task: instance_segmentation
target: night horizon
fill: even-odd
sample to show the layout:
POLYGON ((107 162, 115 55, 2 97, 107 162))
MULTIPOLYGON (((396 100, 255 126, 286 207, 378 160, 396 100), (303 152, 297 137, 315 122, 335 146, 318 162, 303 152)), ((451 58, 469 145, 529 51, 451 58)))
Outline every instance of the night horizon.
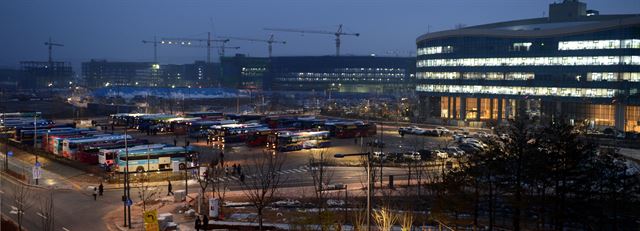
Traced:
MULTIPOLYGON (((415 56, 415 38, 423 33, 453 29, 459 24, 470 26, 518 19, 542 17, 548 14, 547 4, 554 1, 509 1, 499 0, 468 3, 464 1, 402 1, 390 5, 383 1, 313 2, 283 1, 247 1, 239 2, 217 1, 188 1, 184 2, 152 1, 125 2, 71 1, 64 0, 55 2, 37 1, 7 1, 0 4, 0 20, 5 22, 5 36, 0 37, 0 50, 7 54, 0 57, 0 66, 17 67, 19 61, 43 61, 47 59, 47 50, 43 43, 50 37, 56 42, 62 43, 65 47, 55 47, 53 56, 56 61, 71 62, 77 70, 80 63, 94 59, 106 59, 110 61, 153 61, 153 49, 151 44, 142 44, 141 40, 153 40, 153 37, 181 37, 206 38, 208 32, 213 32, 213 36, 229 36, 266 39, 273 33, 276 39, 287 41, 285 45, 274 45, 274 56, 292 56, 333 55, 335 50, 333 36, 265 31, 267 27, 335 31, 339 24, 344 24, 344 31, 360 33, 360 37, 344 37, 342 43, 343 55, 415 56), (456 14, 459 9, 472 9, 462 14, 456 14)), ((157 49, 159 63, 183 64, 206 59, 205 49, 161 46, 157 49)), ((595 9, 604 14, 626 14, 640 12, 640 2, 629 0, 611 2, 602 0, 587 1, 590 9, 595 9)), ((240 46, 240 50, 227 52, 227 56, 238 53, 256 57, 267 56, 266 44, 243 41, 230 41, 229 46, 240 46)), ((217 50, 213 49, 214 56, 217 61, 217 50)))

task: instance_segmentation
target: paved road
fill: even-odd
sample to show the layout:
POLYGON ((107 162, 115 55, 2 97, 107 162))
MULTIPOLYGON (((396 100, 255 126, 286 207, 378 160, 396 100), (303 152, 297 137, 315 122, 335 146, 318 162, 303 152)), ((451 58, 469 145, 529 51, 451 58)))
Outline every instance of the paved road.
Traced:
MULTIPOLYGON (((56 173, 65 171, 66 166, 57 166, 53 169, 45 169, 42 174, 41 187, 29 187, 33 200, 29 200, 32 206, 24 211, 23 225, 29 230, 41 230, 42 217, 37 214, 40 206, 40 198, 46 198, 53 191, 54 203, 55 230, 107 230, 106 225, 95 225, 104 223, 102 217, 110 211, 119 210, 123 207, 121 200, 122 189, 110 189, 105 191, 105 195, 94 201, 90 190, 75 183, 56 173)), ((297 187, 312 186, 313 182, 307 166, 309 158, 313 156, 318 157, 323 151, 313 149, 278 154, 288 156, 280 174, 285 180, 281 187, 297 187)), ((397 127, 385 126, 381 137, 387 145, 382 151, 389 151, 412 150, 446 145, 449 139, 440 137, 408 136, 400 137, 397 132, 397 127)), ((364 144, 374 139, 380 139, 380 133, 374 137, 359 139, 355 143, 353 139, 334 139, 332 147, 325 150, 324 154, 331 156, 336 153, 354 153, 374 150, 364 144)), ((361 167, 328 167, 333 183, 352 184, 365 182, 365 170, 361 167)), ((223 149, 225 153, 225 162, 229 165, 239 163, 244 165, 245 161, 265 151, 261 148, 249 148, 241 144, 236 145, 226 145, 223 149)), ((16 215, 10 213, 15 203, 14 194, 20 183, 14 180, 9 180, 7 176, 2 176, 3 203, 0 210, 16 221, 16 215)), ((24 172, 30 177, 32 163, 11 159, 9 168, 17 172, 24 172)), ((158 136, 149 136, 132 131, 134 136, 148 138, 153 142, 173 143, 174 136, 170 135, 158 136)), ((396 182, 406 178, 405 169, 384 167, 385 181, 387 175, 395 175, 396 182)), ((237 176, 227 176, 222 179, 230 184, 230 190, 237 191, 241 189, 238 181, 237 176)), ((207 147, 204 141, 198 143, 190 142, 207 150, 204 155, 211 157, 217 155, 218 149, 207 147)), ((199 184, 192 180, 189 185, 189 192, 195 192, 200 190, 199 184)), ((173 182, 174 190, 184 189, 183 181, 173 182)), ((358 162, 359 156, 341 159, 335 161, 358 162)), ((139 190, 135 188, 130 192, 135 203, 139 190)), ((178 142, 183 142, 184 138, 179 138, 178 142)), ((247 176, 247 180, 251 180, 251 176, 247 176)), ((433 167, 432 172, 437 168, 433 167)), ((0 159, 0 163, 5 160, 0 159)))

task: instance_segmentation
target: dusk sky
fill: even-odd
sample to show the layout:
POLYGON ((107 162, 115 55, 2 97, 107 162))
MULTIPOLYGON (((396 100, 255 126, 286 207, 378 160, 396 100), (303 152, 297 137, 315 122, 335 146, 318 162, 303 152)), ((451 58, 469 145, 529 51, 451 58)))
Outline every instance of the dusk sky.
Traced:
MULTIPOLYGON (((43 43, 51 36, 55 41, 65 44, 62 48, 54 47, 54 60, 72 63, 78 72, 79 63, 93 58, 123 61, 153 61, 153 49, 151 44, 142 44, 141 40, 152 40, 154 35, 160 37, 183 37, 206 38, 206 32, 211 31, 217 36, 233 36, 265 39, 272 33, 280 40, 287 40, 287 45, 274 45, 274 56, 293 55, 333 55, 335 51, 334 35, 302 34, 265 31, 264 27, 321 30, 334 31, 339 24, 344 24, 345 31, 361 33, 360 37, 347 36, 343 38, 342 55, 390 55, 396 52, 404 57, 415 50, 415 37, 427 32, 451 29, 457 24, 473 25, 517 19, 540 17, 548 11, 548 5, 553 0, 400 0, 396 1, 368 0, 335 0, 307 1, 303 0, 207 1, 122 0, 114 1, 77 0, 4 0, 0 4, 0 67, 17 67, 20 60, 47 60, 47 48, 43 43)), ((196 60, 206 60, 205 48, 161 47, 157 48, 160 63, 190 63, 196 60)), ((584 0, 590 9, 597 9, 603 14, 640 14, 640 0, 584 0)), ((242 47, 236 51, 228 51, 227 55, 242 53, 251 56, 267 56, 267 44, 234 40, 230 45, 242 47)))

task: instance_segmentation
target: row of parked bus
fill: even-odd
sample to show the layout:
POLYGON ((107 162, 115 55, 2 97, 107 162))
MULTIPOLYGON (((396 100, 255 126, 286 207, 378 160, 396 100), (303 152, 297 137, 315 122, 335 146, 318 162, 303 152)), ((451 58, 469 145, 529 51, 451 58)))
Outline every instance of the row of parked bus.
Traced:
POLYGON ((40 119, 39 114, 29 113, 18 114, 14 113, 0 114, 1 121, 0 128, 11 134, 11 141, 41 149, 54 155, 64 158, 92 165, 99 165, 110 171, 125 172, 127 168, 136 172, 167 170, 176 168, 183 169, 195 166, 197 155, 190 147, 177 147, 164 144, 151 144, 146 140, 136 139, 130 135, 105 133, 91 128, 76 128, 71 124, 56 124, 50 120, 40 119), (16 122, 22 120, 22 123, 16 122))
POLYGON ((361 121, 320 119, 313 117, 275 116, 237 114, 224 114, 217 112, 195 112, 182 115, 154 114, 115 114, 111 116, 113 124, 137 129, 148 134, 171 132, 177 135, 187 135, 193 138, 207 139, 209 142, 226 144, 233 143, 243 143, 251 147, 264 147, 280 151, 293 151, 308 148, 318 148, 330 146, 330 138, 352 138, 372 136, 376 134, 376 128, 375 124, 361 121))

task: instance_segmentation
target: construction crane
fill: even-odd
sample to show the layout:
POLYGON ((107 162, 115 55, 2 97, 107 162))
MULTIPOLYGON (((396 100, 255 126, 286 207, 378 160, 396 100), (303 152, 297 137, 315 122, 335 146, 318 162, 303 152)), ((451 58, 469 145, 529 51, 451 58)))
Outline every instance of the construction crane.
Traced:
POLYGON ((147 44, 153 44, 154 52, 154 63, 157 63, 157 45, 161 43, 160 42, 156 40, 156 36, 155 35, 153 41, 143 40, 142 39, 142 43, 147 44))
POLYGON ((251 38, 231 37, 220 37, 223 38, 237 40, 251 41, 256 42, 264 42, 268 44, 268 57, 271 57, 272 55, 272 46, 274 43, 279 44, 286 44, 286 41, 279 41, 274 39, 274 35, 272 33, 269 38, 270 39, 255 39, 251 38))
POLYGON ((336 56, 340 56, 340 52, 341 36, 345 35, 354 36, 358 37, 361 34, 357 33, 349 33, 343 32, 343 26, 341 23, 338 28, 335 32, 328 31, 310 30, 290 29, 268 28, 263 28, 266 30, 270 31, 291 32, 301 33, 320 34, 331 34, 335 36, 336 50, 336 56))
POLYGON ((208 32, 208 36, 206 39, 192 38, 164 38, 163 37, 159 44, 174 45, 179 45, 190 46, 195 42, 206 42, 207 54, 207 62, 210 63, 211 61, 211 54, 210 54, 212 46, 212 42, 221 42, 222 44, 221 49, 221 53, 220 51, 221 56, 224 56, 224 52, 226 45, 230 40, 228 39, 211 39, 211 34, 212 33, 208 32))
POLYGON ((49 66, 51 66, 53 61, 52 58, 52 50, 53 46, 57 46, 62 47, 65 45, 61 44, 52 42, 52 40, 50 36, 48 42, 43 43, 47 46, 48 46, 48 58, 49 66))

